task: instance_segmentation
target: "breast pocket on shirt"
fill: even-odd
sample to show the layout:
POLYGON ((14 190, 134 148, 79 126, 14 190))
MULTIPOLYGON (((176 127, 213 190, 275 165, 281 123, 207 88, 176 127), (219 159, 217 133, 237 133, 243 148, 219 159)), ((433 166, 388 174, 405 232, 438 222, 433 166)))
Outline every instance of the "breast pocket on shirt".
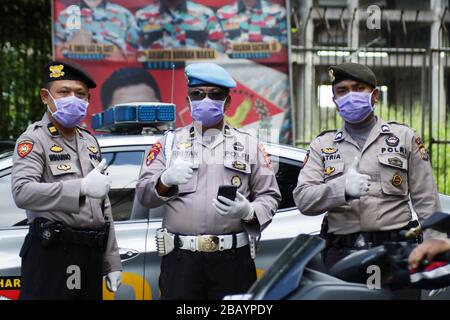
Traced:
POLYGON ((248 189, 249 180, 251 173, 251 167, 249 163, 237 161, 233 161, 224 163, 224 170, 225 170, 222 183, 224 185, 232 185, 238 187, 238 191, 244 194, 247 187, 248 189))
POLYGON ((193 175, 191 179, 185 184, 180 184, 178 187, 179 193, 180 195, 185 194, 191 193, 196 191, 197 187, 198 177, 198 172, 199 164, 195 162, 192 168, 193 170, 193 175))
POLYGON ((408 164, 407 160, 402 156, 398 154, 378 154, 378 159, 380 166, 380 181, 382 190, 384 194, 392 195, 405 196, 408 194, 408 183, 407 178, 408 164))
POLYGON ((73 178, 74 176, 80 172, 73 162, 63 162, 65 163, 51 164, 49 166, 51 172, 56 181, 57 180, 64 180, 73 178))
POLYGON ((344 166, 344 161, 326 161, 324 165, 324 167, 323 172, 325 181, 329 181, 334 179, 342 175, 343 174, 345 165, 344 166))

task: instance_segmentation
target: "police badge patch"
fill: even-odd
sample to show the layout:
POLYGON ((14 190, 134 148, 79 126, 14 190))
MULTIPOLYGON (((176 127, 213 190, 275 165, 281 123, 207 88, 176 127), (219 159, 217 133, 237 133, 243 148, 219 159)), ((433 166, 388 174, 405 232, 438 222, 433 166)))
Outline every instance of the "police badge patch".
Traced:
POLYGON ((244 150, 244 146, 243 144, 239 142, 235 142, 233 145, 233 149, 236 151, 242 151, 244 150))
POLYGON ((390 136, 390 137, 386 139, 386 144, 391 147, 395 147, 398 146, 399 142, 400 141, 398 137, 394 136, 390 136))
POLYGON ((322 153, 329 154, 333 154, 337 152, 339 150, 335 148, 323 148, 321 149, 322 153))
POLYGON ((260 143, 258 146, 258 148, 261 152, 266 163, 265 166, 266 167, 270 169, 273 169, 272 164, 270 157, 270 156, 266 151, 263 145, 263 144, 260 143))
POLYGON ((240 170, 246 170, 246 164, 242 162, 238 161, 233 161, 232 166, 234 168, 240 170))
POLYGON ((400 174, 396 173, 393 176, 392 181, 391 181, 393 186, 398 187, 401 185, 403 180, 400 174))
POLYGON ((67 171, 71 169, 71 166, 68 164, 61 164, 57 166, 57 169, 61 171, 67 171))
POLYGON ((50 152, 51 151, 55 153, 59 153, 63 151, 63 150, 64 149, 59 146, 55 144, 50 148, 50 152))
POLYGON ((427 161, 429 160, 423 141, 419 136, 415 141, 418 146, 419 150, 419 153, 422 159, 422 160, 427 161))
POLYGON ((237 187, 239 188, 242 184, 241 178, 238 176, 236 175, 231 178, 231 183, 232 185, 237 187))
POLYGON ((32 150, 33 148, 34 142, 30 140, 24 140, 20 142, 19 143, 17 147, 17 152, 20 157, 23 158, 29 154, 32 150))

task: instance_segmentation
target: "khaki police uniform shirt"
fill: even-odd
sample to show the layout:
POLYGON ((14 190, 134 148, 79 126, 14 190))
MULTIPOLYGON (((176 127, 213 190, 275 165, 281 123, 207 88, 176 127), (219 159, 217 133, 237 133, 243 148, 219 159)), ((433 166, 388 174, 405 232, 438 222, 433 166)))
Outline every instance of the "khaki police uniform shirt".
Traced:
POLYGON ((111 222, 111 227, 104 260, 104 273, 122 270, 115 234, 110 202, 108 198, 104 200, 80 196, 81 178, 85 177, 101 160, 99 145, 94 137, 84 130, 78 129, 73 141, 68 141, 61 136, 51 122, 46 112, 41 121, 36 122, 28 127, 26 131, 18 138, 13 159, 12 176, 12 193, 17 207, 25 209, 29 223, 39 216, 54 221, 59 221, 68 226, 81 229, 95 229, 105 225, 104 213, 111 222))
POLYGON ((393 122, 387 123, 377 118, 377 123, 372 129, 362 150, 343 127, 341 131, 328 132, 318 136, 310 145, 309 155, 298 177, 298 184, 293 193, 297 206, 302 213, 308 215, 317 215, 328 211, 329 233, 348 234, 358 232, 385 231, 405 227, 413 217, 408 202, 410 197, 415 211, 421 222, 440 208, 440 204, 431 166, 422 141, 410 127, 393 122), (358 199, 346 197, 345 192, 346 173, 356 155, 360 159, 357 172, 371 176, 371 183, 368 194, 358 199))
POLYGON ((167 138, 167 133, 159 143, 155 144, 146 159, 136 189, 138 199, 145 206, 152 208, 165 205, 163 225, 170 232, 179 234, 190 235, 210 234, 217 235, 241 232, 245 230, 253 236, 257 236, 270 222, 278 207, 281 197, 277 182, 268 155, 252 136, 245 132, 225 125, 223 129, 211 143, 204 142, 201 135, 193 126, 189 126, 175 130, 170 159, 170 164, 179 157, 194 164, 193 176, 188 183, 172 187, 170 195, 166 196, 159 195, 156 188, 159 179, 166 167, 165 143, 167 138), (220 185, 235 185, 239 187, 238 191, 250 201, 257 217, 248 224, 239 219, 230 219, 222 217, 217 213, 212 205, 212 199, 216 198, 220 185))

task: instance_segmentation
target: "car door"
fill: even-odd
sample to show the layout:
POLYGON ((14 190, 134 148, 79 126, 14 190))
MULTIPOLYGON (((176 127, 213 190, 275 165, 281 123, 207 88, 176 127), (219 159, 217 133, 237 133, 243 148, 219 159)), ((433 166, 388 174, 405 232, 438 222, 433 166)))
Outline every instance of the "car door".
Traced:
POLYGON ((26 218, 25 211, 16 207, 11 192, 11 166, 10 161, 6 167, 0 167, 0 201, 1 205, 0 220, 0 299, 18 299, 20 291, 20 260, 19 253, 25 237, 28 231, 26 224, 26 218))
POLYGON ((277 149, 272 149, 271 158, 279 188, 282 195, 282 200, 274 217, 271 223, 262 233, 257 247, 256 264, 258 275, 265 271, 273 262, 279 254, 292 239, 300 233, 311 234, 319 233, 322 219, 322 215, 313 217, 300 214, 295 204, 292 193, 296 186, 299 173, 304 162, 299 161, 300 156, 295 154, 289 156, 285 155, 276 154, 277 149))
MULTIPOLYGON (((119 251, 123 265, 123 284, 115 294, 109 293, 103 283, 103 299, 144 299, 147 286, 144 278, 145 262, 146 238, 148 223, 148 211, 142 211, 134 210, 134 191, 145 152, 145 147, 125 147, 102 148, 103 157, 107 159, 108 165, 107 171, 112 178, 112 185, 109 195, 111 202, 119 251)), ((20 249, 28 230, 25 211, 16 207, 11 194, 11 160, 8 165, 0 169, 0 199, 2 206, 0 217, 0 298, 18 299, 20 287, 20 267, 21 261, 19 255, 20 249)))
POLYGON ((125 147, 118 147, 102 148, 102 156, 107 160, 108 166, 106 170, 113 181, 111 187, 109 194, 120 257, 123 265, 122 281, 122 285, 117 292, 113 294, 106 290, 105 283, 103 291, 103 299, 108 300, 114 299, 139 300, 147 299, 148 293, 148 284, 144 277, 145 269, 146 238, 148 223, 148 209, 138 210, 135 205, 135 187, 138 179, 141 166, 145 153, 146 147, 133 146, 125 147))

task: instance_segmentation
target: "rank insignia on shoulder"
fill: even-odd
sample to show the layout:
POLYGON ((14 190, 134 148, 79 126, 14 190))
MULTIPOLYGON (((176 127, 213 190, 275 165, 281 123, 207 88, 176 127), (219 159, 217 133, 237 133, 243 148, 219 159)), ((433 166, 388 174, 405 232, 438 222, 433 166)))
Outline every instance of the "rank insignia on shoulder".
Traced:
POLYGON ((242 162, 238 161, 235 161, 232 163, 232 167, 239 170, 246 170, 246 164, 242 162))
POLYGON ((61 164, 57 166, 57 169, 61 171, 67 171, 71 169, 71 166, 68 164, 61 164))
POLYGON ((176 144, 177 148, 181 149, 185 149, 190 148, 192 147, 192 143, 190 142, 180 142, 182 143, 178 143, 177 146, 176 144))
POLYGON ((59 146, 55 144, 50 148, 50 151, 57 153, 59 153, 63 151, 63 150, 64 149, 59 146))
POLYGON ((337 152, 339 150, 335 148, 324 148, 320 150, 323 152, 321 153, 329 154, 333 154, 337 152))
POLYGON ((402 184, 403 180, 401 175, 399 173, 395 173, 393 176, 392 181, 391 181, 393 186, 398 187, 402 184))
POLYGON ((17 152, 20 157, 23 158, 29 154, 32 150, 33 148, 34 142, 30 140, 24 140, 20 142, 19 141, 17 148, 17 152))
POLYGON ((59 134, 58 129, 51 123, 50 122, 47 126, 49 133, 53 136, 55 136, 59 134))
POLYGON ((333 167, 328 167, 324 169, 324 173, 325 175, 329 175, 333 173, 335 170, 335 168, 333 167))
POLYGON ((146 158, 146 165, 149 166, 157 156, 160 152, 162 148, 162 146, 160 142, 154 143, 148 154, 146 158))
POLYGON ((98 152, 98 148, 94 146, 91 146, 87 148, 89 151, 95 154, 99 153, 98 152))
POLYGON ((384 133, 389 133, 390 131, 390 127, 388 125, 384 124, 381 126, 381 131, 384 133))
POLYGON ((386 144, 391 147, 395 147, 398 146, 399 142, 400 141, 398 137, 394 136, 392 136, 386 139, 386 144))
POLYGON ((241 178, 238 176, 236 175, 231 178, 231 183, 232 185, 237 187, 239 188, 242 184, 241 178))

